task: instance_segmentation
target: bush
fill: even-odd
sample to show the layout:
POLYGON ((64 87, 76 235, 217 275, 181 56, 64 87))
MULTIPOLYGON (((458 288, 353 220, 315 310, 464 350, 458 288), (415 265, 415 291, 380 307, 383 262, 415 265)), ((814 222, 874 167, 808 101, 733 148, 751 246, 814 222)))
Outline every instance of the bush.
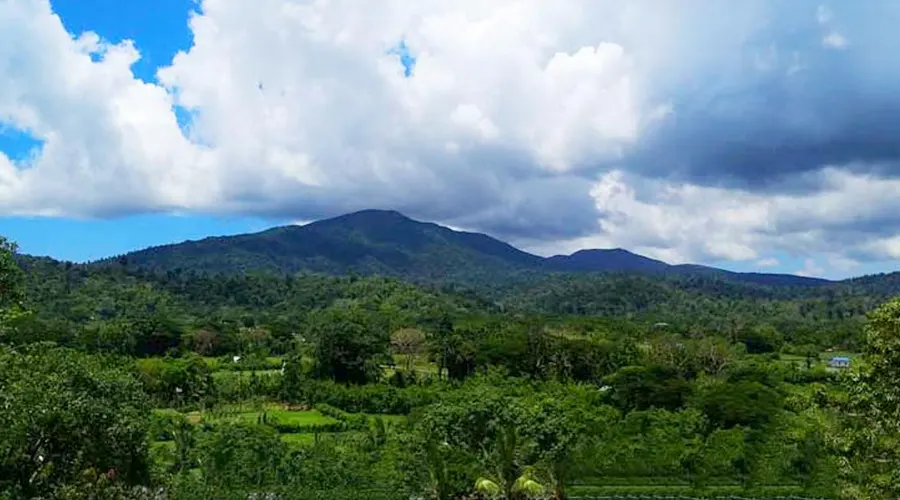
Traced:
POLYGON ((612 497, 621 496, 625 498, 643 499, 650 500, 657 498, 661 500, 666 499, 685 497, 695 499, 731 498, 736 495, 749 500, 756 499, 777 498, 804 494, 803 488, 796 486, 763 486, 746 489, 737 485, 725 485, 699 489, 688 486, 638 485, 626 486, 612 486, 576 485, 569 488, 569 494, 573 496, 598 497, 612 497))
POLYGON ((145 392, 151 396, 157 406, 178 406, 210 404, 213 400, 213 385, 210 371, 203 359, 194 355, 183 358, 146 358, 138 360, 136 364, 137 377, 141 382, 145 392))
POLYGON ((278 357, 246 356, 235 362, 232 355, 214 358, 206 361, 210 368, 216 371, 250 371, 279 370, 282 366, 282 359, 278 357))
POLYGON ((321 403, 314 406, 318 411, 324 415, 329 416, 338 420, 345 424, 346 430, 355 430, 366 429, 368 422, 367 415, 350 413, 325 403, 321 403))
POLYGON ((758 382, 743 381, 736 383, 724 383, 715 385, 705 389, 697 399, 697 403, 715 427, 725 429, 737 426, 744 426, 754 428, 759 428, 767 424, 780 409, 781 397, 778 392, 758 382))
POLYGON ((244 401, 256 397, 277 397, 282 386, 282 377, 279 373, 265 372, 259 372, 227 371, 223 370, 215 373, 212 378, 216 396, 219 402, 235 402, 244 401))
POLYGON ((793 373, 789 376, 788 380, 793 383, 799 384, 822 383, 830 383, 836 381, 838 377, 838 373, 829 371, 825 368, 820 366, 821 367, 815 367, 809 370, 800 370, 793 373))
POLYGON ((347 422, 341 421, 331 423, 313 424, 293 424, 280 422, 277 417, 269 417, 264 421, 260 423, 271 427, 281 434, 321 433, 328 433, 343 432, 351 429, 347 422))
POLYGON ((178 423, 185 419, 185 416, 173 410, 155 410, 151 412, 148 435, 152 441, 169 441, 173 439, 172 431, 178 423))
POLYGON ((385 384, 370 384, 362 386, 346 385, 328 381, 306 379, 294 385, 287 395, 290 401, 316 405, 323 403, 353 413, 407 414, 415 408, 427 405, 438 399, 439 389, 437 385, 422 386, 418 385, 401 388, 385 384))

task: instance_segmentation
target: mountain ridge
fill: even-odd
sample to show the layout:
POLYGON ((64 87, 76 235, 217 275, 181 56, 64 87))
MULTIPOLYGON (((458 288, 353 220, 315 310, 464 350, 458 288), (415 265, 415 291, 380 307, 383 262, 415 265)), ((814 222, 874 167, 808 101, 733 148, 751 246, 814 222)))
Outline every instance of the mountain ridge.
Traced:
POLYGON ((355 273, 393 275, 417 281, 438 281, 463 282, 520 273, 588 273, 633 272, 648 274, 666 273, 688 275, 710 275, 732 280, 767 285, 804 286, 835 283, 825 279, 773 273, 740 273, 699 265, 673 265, 622 249, 583 249, 568 255, 540 256, 521 250, 510 244, 483 233, 454 230, 436 223, 414 220, 397 211, 368 209, 300 225, 277 226, 263 231, 230 236, 217 236, 151 247, 98 261, 94 264, 117 261, 133 267, 163 271, 182 269, 213 273, 273 272, 278 273, 315 272, 329 274, 355 273))

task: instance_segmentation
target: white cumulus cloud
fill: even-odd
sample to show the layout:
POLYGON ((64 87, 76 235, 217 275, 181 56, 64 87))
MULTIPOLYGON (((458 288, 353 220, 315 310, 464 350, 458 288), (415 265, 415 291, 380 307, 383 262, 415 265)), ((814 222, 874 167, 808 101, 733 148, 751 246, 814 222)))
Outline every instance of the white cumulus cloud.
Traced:
POLYGON ((189 22, 194 44, 158 71, 156 84, 143 82, 130 71, 142 48, 128 41, 111 45, 93 33, 68 33, 47 0, 0 1, 0 125, 23 131, 44 143, 33 157, 13 161, 0 151, 0 215, 104 216, 144 211, 233 212, 307 220, 362 208, 394 208, 415 216, 493 233, 548 253, 590 246, 620 246, 675 262, 731 260, 778 266, 768 255, 775 251, 821 260, 843 270, 862 260, 900 258, 896 168, 900 154, 892 149, 892 124, 864 112, 875 109, 893 117, 893 83, 900 83, 900 65, 893 61, 894 26, 900 12, 885 1, 874 18, 862 3, 832 8, 813 2, 687 0, 676 4, 637 0, 356 1, 202 0, 189 22), (415 63, 408 77, 397 52, 400 46, 415 63), (176 119, 177 107, 193 118, 185 128, 176 119), (865 98, 866 108, 839 100, 865 98))

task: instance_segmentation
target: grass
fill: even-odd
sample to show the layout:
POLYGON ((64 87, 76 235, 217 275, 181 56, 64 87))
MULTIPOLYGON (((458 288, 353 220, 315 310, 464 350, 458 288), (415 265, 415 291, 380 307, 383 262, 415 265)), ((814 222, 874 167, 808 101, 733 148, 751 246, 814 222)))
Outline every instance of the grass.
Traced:
POLYGON ((185 415, 190 423, 195 425, 201 423, 203 420, 203 413, 199 411, 191 411, 185 415))
POLYGON ((163 451, 174 452, 176 446, 174 441, 151 441, 150 444, 151 450, 155 452, 159 452, 163 451))
POLYGON ((244 371, 234 370, 220 370, 212 372, 211 376, 215 382, 220 382, 231 379, 232 380, 237 380, 246 381, 250 380, 252 374, 255 374, 259 378, 276 376, 280 376, 281 374, 280 370, 272 369, 268 369, 264 370, 248 370, 244 371))
POLYGON ((203 359, 208 368, 214 371, 249 371, 245 368, 250 365, 260 366, 264 366, 265 369, 277 370, 281 368, 283 358, 279 356, 269 356, 255 361, 245 356, 241 360, 234 362, 231 356, 214 357, 210 356, 204 356, 203 359), (257 362, 262 360, 262 365, 257 362))
POLYGON ((150 411, 155 415, 162 416, 168 416, 172 417, 181 415, 180 412, 173 408, 155 408, 150 411))
MULTIPOLYGON (((415 355, 411 361, 410 366, 412 371, 421 375, 437 375, 437 364, 428 360, 428 355, 415 355)), ((392 356, 396 369, 405 369, 407 363, 407 359, 406 355, 395 354, 392 356)), ((385 376, 387 377, 391 375, 395 369, 390 367, 385 366, 385 376)))
MULTIPOLYGON (((277 421, 280 425, 317 427, 330 425, 338 423, 337 419, 324 415, 317 410, 291 410, 281 405, 267 404, 255 407, 235 405, 219 407, 218 409, 204 412, 198 411, 192 411, 185 414, 189 422, 196 424, 203 422, 221 422, 225 421, 247 423, 257 423, 264 413, 269 421, 277 421)), ((181 414, 173 409, 154 409, 154 413, 176 415, 181 414)))
MULTIPOLYGON (((282 441, 292 447, 307 447, 316 444, 316 433, 284 433, 279 435, 282 441)), ((364 434, 357 431, 345 431, 347 432, 325 433, 318 433, 318 438, 320 442, 328 440, 333 440, 341 438, 359 438, 364 434)), ((338 450, 347 450, 347 443, 338 445, 338 450)))
POLYGON ((322 414, 316 410, 298 411, 294 411, 279 409, 271 410, 255 411, 236 414, 236 420, 241 422, 254 423, 265 413, 268 419, 275 420, 280 424, 295 426, 324 426, 338 423, 338 420, 322 414))
MULTIPOLYGON (((205 422, 226 422, 256 424, 260 417, 265 413, 269 422, 276 422, 281 425, 312 428, 328 426, 337 423, 337 419, 324 415, 316 410, 306 410, 294 411, 279 405, 269 404, 252 410, 242 406, 229 406, 206 412, 194 411, 184 414, 191 423, 196 425, 205 422)), ((310 446, 315 443, 315 432, 301 432, 297 433, 285 432, 280 434, 282 441, 293 447, 310 446)), ((166 456, 174 451, 175 443, 171 441, 155 441, 150 444, 155 455, 166 456)), ((182 415, 177 410, 166 408, 153 409, 155 414, 176 415, 182 415)), ((319 440, 347 433, 337 433, 319 432, 319 440)), ((386 415, 381 415, 388 423, 406 416, 386 415)))
POLYGON ((286 433, 280 435, 282 441, 291 446, 312 446, 315 442, 315 433, 286 433))
POLYGON ((372 420, 378 417, 382 418, 386 425, 395 425, 404 424, 408 417, 405 415, 381 414, 364 414, 371 420, 372 420))
MULTIPOLYGON (((832 357, 849 357, 851 362, 851 367, 861 362, 861 357, 859 353, 847 351, 833 351, 829 352, 821 352, 813 359, 812 368, 825 368, 829 367, 829 362, 832 357)), ((806 368, 806 357, 802 355, 792 354, 780 354, 778 362, 787 365, 793 364, 799 367, 806 368)))

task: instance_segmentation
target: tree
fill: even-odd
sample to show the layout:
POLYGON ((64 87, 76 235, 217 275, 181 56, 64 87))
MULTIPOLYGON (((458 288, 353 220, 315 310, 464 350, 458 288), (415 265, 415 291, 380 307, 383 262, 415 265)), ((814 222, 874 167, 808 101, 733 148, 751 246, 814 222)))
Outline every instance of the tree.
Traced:
POLYGON ((287 455, 285 446, 274 429, 266 425, 223 424, 204 436, 199 448, 201 469, 208 484, 227 491, 250 486, 256 488, 273 484, 277 479, 281 463, 287 455))
POLYGON ((316 373, 319 377, 329 378, 339 382, 347 382, 361 384, 380 378, 380 363, 387 360, 388 338, 378 320, 359 307, 331 307, 315 315, 311 320, 310 335, 315 343, 316 373))
MULTIPOLYGON (((475 390, 460 394, 458 399, 431 406, 418 424, 420 433, 427 442, 445 443, 443 454, 452 457, 462 454, 468 456, 469 465, 476 465, 480 471, 499 486, 507 498, 511 498, 516 481, 522 474, 526 465, 525 460, 528 453, 525 437, 525 410, 519 401, 504 396, 494 389, 479 385, 475 390)), ((469 489, 475 483, 476 477, 471 477, 465 483, 469 489)), ((444 477, 452 475, 450 471, 442 473, 444 477)), ((468 468, 467 473, 471 474, 476 471, 468 468)))
POLYGON ((525 421, 525 435, 535 443, 535 462, 545 470, 556 499, 564 499, 566 495, 566 485, 580 468, 587 469, 586 463, 593 458, 589 456, 594 441, 601 438, 609 422, 617 418, 616 412, 608 406, 593 406, 583 399, 567 391, 559 394, 540 396, 529 402, 527 406, 529 414, 525 421))
POLYGON ((663 408, 673 410, 681 407, 690 388, 687 382, 672 369, 658 366, 629 366, 621 369, 605 379, 607 383, 611 388, 612 400, 617 407, 624 411, 641 410, 652 408, 663 408))
POLYGON ((393 333, 390 340, 392 351, 396 354, 405 356, 405 367, 406 371, 410 371, 413 358, 422 352, 425 346, 425 336, 422 331, 414 328, 404 328, 393 333))
POLYGON ((744 343, 748 353, 755 354, 766 353, 776 351, 780 348, 783 343, 783 339, 779 332, 773 327, 769 325, 761 325, 753 328, 746 328, 739 332, 738 341, 744 343))
POLYGON ((213 355, 218 352, 219 346, 222 342, 221 334, 209 328, 199 328, 185 335, 186 342, 191 350, 203 356, 208 356, 213 355))
POLYGON ((15 244, 0 235, 0 338, 4 337, 4 331, 9 323, 21 312, 22 302, 24 298, 24 274, 15 261, 14 254, 17 249, 15 244))
POLYGON ((137 361, 137 375, 142 384, 146 393, 154 397, 159 404, 180 406, 186 404, 193 405, 198 404, 203 406, 210 397, 214 387, 209 367, 202 358, 195 354, 191 353, 187 356, 182 358, 145 358, 137 361))
POLYGON ((776 414, 779 410, 781 405, 781 399, 778 392, 758 382, 750 381, 743 381, 735 383, 719 383, 706 388, 699 395, 697 403, 707 416, 712 424, 719 428, 727 429, 737 426, 744 426, 758 429, 766 425, 776 414))
POLYGON ((0 347, 0 415, 0 496, 5 491, 16 497, 30 498, 45 497, 65 485, 80 481, 87 475, 105 474, 127 485, 145 484, 148 479, 147 435, 149 416, 149 404, 138 383, 120 363, 111 358, 84 354, 69 350, 38 344, 19 350, 0 347))
POLYGON ((447 316, 441 316, 430 328, 428 334, 429 347, 432 357, 437 362, 439 377, 446 371, 448 379, 461 380, 473 373, 476 367, 477 347, 477 339, 483 337, 482 327, 477 322, 454 325, 447 316))
POLYGON ((900 387, 897 383, 900 378, 900 299, 896 299, 883 305, 871 313, 865 329, 865 341, 863 351, 865 363, 858 371, 845 379, 848 395, 843 432, 836 436, 836 444, 844 456, 842 475, 845 481, 843 497, 857 499, 884 499, 900 497, 900 387))

